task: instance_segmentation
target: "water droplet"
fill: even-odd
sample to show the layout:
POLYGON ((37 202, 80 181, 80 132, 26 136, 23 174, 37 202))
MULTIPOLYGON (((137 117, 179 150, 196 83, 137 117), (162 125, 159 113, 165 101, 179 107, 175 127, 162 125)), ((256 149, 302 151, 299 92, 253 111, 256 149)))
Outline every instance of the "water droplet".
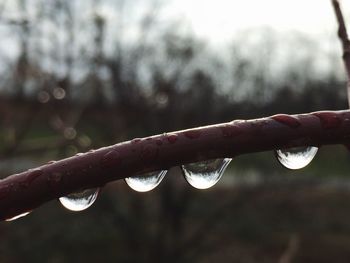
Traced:
POLYGON ((53 172, 55 173, 50 174, 47 178, 48 181, 54 184, 56 184, 62 181, 62 174, 58 172, 53 172))
POLYGON ((25 188, 29 187, 37 178, 43 174, 43 171, 40 169, 36 169, 32 170, 29 170, 26 176, 19 180, 18 183, 20 187, 25 188))
POLYGON ((160 146, 163 144, 162 140, 161 139, 157 139, 155 140, 157 145, 160 146))
POLYGON ((29 185, 30 184, 39 177, 43 174, 43 172, 40 168, 36 169, 30 170, 26 177, 26 183, 29 185))
POLYGON ((291 128, 298 128, 301 124, 300 122, 296 117, 284 114, 280 114, 270 117, 274 120, 282 124, 289 126, 291 128))
POLYGON ((332 112, 322 111, 323 112, 319 112, 313 113, 313 115, 319 118, 322 126, 325 129, 332 129, 337 128, 341 125, 342 121, 338 116, 336 113, 332 112))
POLYGON ((233 123, 231 124, 226 124, 222 126, 220 126, 220 128, 224 137, 229 138, 237 136, 241 134, 242 132, 240 128, 236 125, 233 125, 233 123))
POLYGON ((83 191, 75 193, 70 194, 66 196, 59 198, 60 203, 66 208, 72 211, 81 211, 86 209, 92 205, 95 201, 96 200, 99 193, 100 188, 94 188, 92 189, 87 189, 83 191))
POLYGON ((192 129, 194 130, 190 130, 184 131, 184 134, 187 138, 192 139, 196 139, 200 137, 201 136, 201 132, 202 131, 198 130, 192 129))
POLYGON ((142 147, 140 154, 140 158, 143 160, 151 160, 156 158, 158 154, 159 149, 155 146, 151 144, 149 144, 142 147))
POLYGON ((218 159, 210 160, 194 163, 187 164, 181 166, 186 180, 190 185, 198 189, 207 189, 211 187, 217 183, 220 179, 229 163, 231 162, 232 158, 226 158, 222 159, 218 159))
POLYGON ((152 172, 139 176, 137 176, 125 178, 125 182, 129 185, 129 187, 136 191, 141 192, 146 192, 152 190, 158 186, 163 179, 165 175, 167 172, 167 170, 163 170, 161 171, 152 172))
POLYGON ((141 141, 141 138, 135 138, 130 142, 135 143, 137 143, 141 141))
POLYGON ((318 147, 308 146, 306 147, 295 147, 286 149, 282 149, 278 150, 275 151, 277 159, 284 167, 294 170, 303 168, 309 164, 312 161, 318 150, 318 147))
POLYGON ((10 222, 8 221, 13 221, 20 218, 25 216, 29 214, 31 212, 27 212, 20 214, 11 218, 4 220, 6 221, 10 222))
POLYGON ((178 138, 177 134, 170 134, 167 136, 167 140, 170 141, 168 142, 172 144, 176 142, 178 138))
POLYGON ((101 161, 101 166, 105 169, 109 169, 117 166, 120 165, 122 160, 118 151, 113 150, 108 152, 107 152, 103 157, 101 161))

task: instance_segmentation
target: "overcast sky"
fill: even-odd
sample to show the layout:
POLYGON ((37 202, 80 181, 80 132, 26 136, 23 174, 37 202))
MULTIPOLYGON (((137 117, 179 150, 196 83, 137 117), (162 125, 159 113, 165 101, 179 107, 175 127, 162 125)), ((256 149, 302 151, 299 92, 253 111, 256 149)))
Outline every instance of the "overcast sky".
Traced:
MULTIPOLYGON (((336 25, 335 17, 332 8, 330 0, 266 0, 262 1, 256 0, 170 0, 171 4, 166 7, 167 16, 176 16, 184 18, 196 34, 210 38, 213 42, 231 40, 237 30, 243 30, 249 28, 268 26, 281 31, 299 31, 310 35, 310 36, 322 34, 334 34, 336 25)), ((350 0, 343 0, 341 3, 344 11, 347 15, 350 24, 350 0)))
MULTIPOLYGON (((153 1, 160 2, 160 12, 156 14, 158 23, 162 21, 166 24, 170 21, 175 20, 179 21, 192 33, 201 38, 205 38, 205 43, 210 43, 218 50, 226 50, 217 48, 217 44, 229 44, 243 31, 250 29, 258 29, 262 27, 268 27, 277 32, 277 37, 287 44, 283 48, 296 49, 286 37, 297 31, 302 33, 309 38, 313 38, 324 49, 317 55, 322 59, 321 55, 333 52, 340 53, 340 44, 336 34, 337 27, 334 13, 331 4, 331 0, 209 0, 119 0, 124 1, 126 7, 123 13, 122 21, 125 25, 123 37, 124 40, 139 40, 142 33, 138 19, 151 10, 153 1)), ((118 0, 105 0, 98 3, 99 9, 97 11, 91 1, 75 0, 77 16, 81 19, 88 18, 91 22, 91 16, 96 12, 104 16, 108 22, 106 33, 107 51, 109 46, 112 53, 114 51, 114 39, 120 36, 119 24, 121 19, 121 14, 118 10, 118 0)), ((0 44, 0 50, 4 50, 7 57, 15 57, 18 52, 17 33, 12 34, 11 29, 0 44)), ((5 14, 11 18, 16 17, 19 12, 17 1, 7 1, 5 14)), ((341 2, 350 30, 350 0, 343 0, 341 2)), ((85 41, 84 35, 79 34, 80 27, 77 28, 76 38, 85 41)), ((29 14, 34 13, 36 5, 28 4, 29 14)))

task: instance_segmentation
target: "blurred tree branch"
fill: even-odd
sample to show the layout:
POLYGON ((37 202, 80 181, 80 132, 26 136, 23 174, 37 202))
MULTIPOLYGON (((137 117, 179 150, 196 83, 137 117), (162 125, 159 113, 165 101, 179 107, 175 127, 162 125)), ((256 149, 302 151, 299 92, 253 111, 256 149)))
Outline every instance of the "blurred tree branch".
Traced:
POLYGON ((348 80, 347 81, 347 92, 349 107, 350 105, 350 40, 349 40, 346 26, 345 22, 340 5, 338 0, 332 0, 332 2, 334 10, 337 20, 339 28, 338 29, 338 35, 340 40, 342 44, 343 54, 343 59, 348 80))

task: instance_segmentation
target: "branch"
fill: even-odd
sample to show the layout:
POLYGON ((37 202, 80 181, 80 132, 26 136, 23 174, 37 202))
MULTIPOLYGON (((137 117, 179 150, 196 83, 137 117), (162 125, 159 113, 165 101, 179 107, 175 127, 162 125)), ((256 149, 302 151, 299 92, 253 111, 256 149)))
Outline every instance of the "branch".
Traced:
POLYGON ((334 10, 337 20, 339 28, 338 29, 338 35, 340 40, 342 44, 343 54, 343 59, 347 75, 348 80, 347 83, 347 89, 348 103, 350 107, 350 43, 344 19, 339 2, 338 0, 332 0, 332 2, 334 10))
POLYGON ((46 202, 85 188, 101 187, 111 181, 145 173, 169 168, 187 163, 217 158, 232 157, 242 154, 292 147, 309 145, 318 146, 330 144, 348 144, 350 140, 350 110, 342 111, 327 111, 296 115, 276 115, 271 117, 246 121, 242 120, 157 135, 141 139, 137 138, 130 141, 92 151, 55 162, 50 162, 43 166, 10 176, 0 181, 0 219, 4 220, 31 210, 46 202))

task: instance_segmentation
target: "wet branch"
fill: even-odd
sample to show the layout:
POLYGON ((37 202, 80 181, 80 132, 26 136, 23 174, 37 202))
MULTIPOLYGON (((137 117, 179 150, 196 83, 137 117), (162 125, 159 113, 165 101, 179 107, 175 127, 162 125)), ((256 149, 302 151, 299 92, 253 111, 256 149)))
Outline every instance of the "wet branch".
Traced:
POLYGON ((287 115, 281 114, 266 118, 244 121, 236 121, 163 134, 121 143, 82 154, 55 162, 51 162, 43 166, 10 176, 0 181, 0 219, 4 220, 33 209, 48 201, 52 200, 69 193, 87 188, 100 187, 111 181, 158 170, 165 169, 186 163, 217 158, 232 157, 243 154, 297 146, 304 146, 309 145, 318 146, 330 144, 350 144, 350 110, 344 111, 328 111, 297 115, 287 115))
POLYGON ((347 81, 347 89, 348 103, 350 107, 350 40, 349 40, 345 22, 341 9, 340 5, 338 0, 332 0, 332 3, 337 20, 338 24, 338 35, 342 45, 343 55, 343 59, 347 75, 348 80, 347 81))

